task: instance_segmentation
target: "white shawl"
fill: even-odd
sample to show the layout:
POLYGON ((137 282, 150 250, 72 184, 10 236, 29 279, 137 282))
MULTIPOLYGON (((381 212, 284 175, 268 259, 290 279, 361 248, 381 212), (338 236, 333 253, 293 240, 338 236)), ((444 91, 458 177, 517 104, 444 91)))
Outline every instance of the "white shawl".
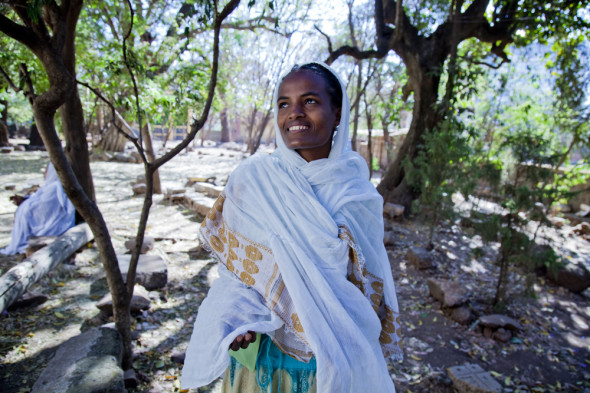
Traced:
POLYGON ((278 149, 272 156, 256 155, 244 161, 232 174, 224 192, 203 223, 200 233, 220 260, 220 276, 201 305, 187 352, 181 380, 183 388, 203 386, 221 375, 229 363, 228 348, 235 336, 250 330, 269 334, 277 346, 292 356, 305 361, 313 354, 316 358, 318 392, 395 392, 383 355, 401 358, 398 308, 390 265, 383 243, 382 199, 370 182, 367 164, 359 154, 347 150, 348 138, 349 104, 344 85, 340 82, 343 93, 342 116, 329 157, 307 163, 298 153, 286 147, 276 121, 276 103, 279 81, 274 96, 276 133, 278 149))
POLYGON ((49 162, 45 178, 45 184, 19 205, 16 211, 14 225, 11 234, 11 242, 6 248, 2 249, 0 253, 8 255, 26 252, 30 236, 58 236, 75 225, 75 208, 65 193, 53 165, 49 162))

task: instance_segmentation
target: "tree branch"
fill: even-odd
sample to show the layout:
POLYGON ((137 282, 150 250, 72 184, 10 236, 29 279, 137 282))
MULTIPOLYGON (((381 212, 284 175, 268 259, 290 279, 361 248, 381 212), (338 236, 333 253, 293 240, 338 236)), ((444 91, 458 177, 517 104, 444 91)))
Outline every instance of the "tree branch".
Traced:
POLYGON ((12 89, 16 92, 20 92, 22 89, 19 88, 12 80, 6 71, 0 65, 0 72, 12 89))
POLYGON ((0 31, 5 34, 11 38, 20 42, 30 48, 34 51, 39 45, 37 38, 31 29, 29 28, 14 22, 2 14, 0 14, 0 31))

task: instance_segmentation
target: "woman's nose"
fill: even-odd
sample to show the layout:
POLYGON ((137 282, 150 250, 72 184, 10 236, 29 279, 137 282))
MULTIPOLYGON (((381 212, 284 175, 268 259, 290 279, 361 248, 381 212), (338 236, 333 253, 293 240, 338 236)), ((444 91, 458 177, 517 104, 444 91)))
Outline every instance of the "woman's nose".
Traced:
POLYGON ((291 110, 289 114, 289 119, 293 119, 304 116, 304 113, 301 106, 296 104, 291 106, 291 110))

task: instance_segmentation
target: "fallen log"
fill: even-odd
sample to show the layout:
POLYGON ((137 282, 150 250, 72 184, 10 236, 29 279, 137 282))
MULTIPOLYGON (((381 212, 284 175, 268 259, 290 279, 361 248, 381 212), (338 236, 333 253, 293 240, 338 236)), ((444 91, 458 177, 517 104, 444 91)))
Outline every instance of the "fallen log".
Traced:
POLYGON ((39 250, 19 264, 8 271, 0 279, 0 312, 2 312, 25 293, 31 286, 47 274, 51 270, 75 253, 80 247, 93 240, 93 235, 88 225, 85 223, 73 227, 57 238, 54 242, 39 250))

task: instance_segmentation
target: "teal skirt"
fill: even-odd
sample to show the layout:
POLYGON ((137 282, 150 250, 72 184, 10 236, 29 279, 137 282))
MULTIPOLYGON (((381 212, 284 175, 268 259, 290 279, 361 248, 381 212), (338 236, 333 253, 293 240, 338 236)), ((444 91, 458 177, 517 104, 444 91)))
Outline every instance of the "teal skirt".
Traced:
POLYGON ((253 372, 239 363, 235 358, 231 357, 230 365, 224 376, 222 388, 222 393, 316 393, 316 361, 313 357, 309 363, 299 361, 281 352, 267 335, 261 335, 261 342, 256 361, 256 368, 253 372))

